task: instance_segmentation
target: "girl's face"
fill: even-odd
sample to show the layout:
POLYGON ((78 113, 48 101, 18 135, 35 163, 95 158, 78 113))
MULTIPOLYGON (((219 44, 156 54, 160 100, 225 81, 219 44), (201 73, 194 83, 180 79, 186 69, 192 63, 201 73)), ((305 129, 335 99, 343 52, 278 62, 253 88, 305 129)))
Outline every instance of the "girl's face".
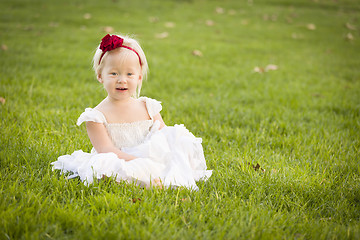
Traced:
POLYGON ((131 51, 129 51, 126 49, 115 49, 115 50, 108 52, 106 57, 102 58, 103 64, 102 69, 97 77, 99 82, 103 83, 104 87, 107 92, 110 99, 117 101, 126 100, 135 95, 137 87, 141 84, 142 80, 141 67, 137 55, 131 51))

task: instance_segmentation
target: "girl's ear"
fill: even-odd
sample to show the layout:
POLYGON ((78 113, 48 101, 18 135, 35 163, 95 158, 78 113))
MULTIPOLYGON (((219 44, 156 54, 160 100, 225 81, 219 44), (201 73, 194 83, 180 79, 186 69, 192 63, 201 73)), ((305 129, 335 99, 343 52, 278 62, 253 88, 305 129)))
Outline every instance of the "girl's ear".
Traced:
POLYGON ((142 81, 143 76, 141 75, 139 75, 138 84, 143 82, 142 81))
POLYGON ((101 74, 97 74, 97 80, 101 83, 103 83, 103 81, 101 77, 101 74))

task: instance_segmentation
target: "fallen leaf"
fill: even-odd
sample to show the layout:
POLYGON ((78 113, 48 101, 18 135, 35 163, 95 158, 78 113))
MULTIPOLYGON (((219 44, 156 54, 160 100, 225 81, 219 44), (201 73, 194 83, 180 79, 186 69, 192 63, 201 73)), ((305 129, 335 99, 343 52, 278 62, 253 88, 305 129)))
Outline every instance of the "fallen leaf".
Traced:
POLYGON ((213 26, 215 24, 213 20, 206 20, 206 25, 209 26, 213 26))
POLYGON ((216 7, 215 12, 218 14, 223 14, 224 13, 224 9, 220 7, 216 7))
POLYGON ((346 39, 350 41, 354 40, 354 36, 350 33, 349 32, 346 36, 346 39))
POLYGON ((237 11, 236 13, 236 10, 230 9, 228 12, 229 15, 236 15, 237 11))
POLYGON ((103 26, 103 31, 107 33, 111 33, 114 32, 114 28, 110 26, 105 26, 104 28, 103 26))
POLYGON ((4 99, 6 98, 0 97, 0 102, 1 104, 5 104, 6 100, 4 99))
POLYGON ((270 21, 268 20, 275 21, 276 21, 278 17, 278 16, 274 14, 275 15, 268 16, 270 15, 267 14, 263 15, 263 20, 266 21, 270 21))
POLYGON ((277 70, 278 68, 278 66, 273 64, 270 64, 266 66, 265 69, 266 73, 268 71, 274 70, 277 70))
POLYGON ((201 51, 199 50, 193 50, 192 53, 192 55, 199 57, 202 57, 203 55, 201 51))
POLYGON ((298 18, 298 14, 294 12, 290 14, 290 17, 294 18, 298 18))
POLYGON ((271 15, 270 18, 270 20, 274 22, 277 21, 278 16, 274 14, 275 15, 271 15))
POLYGON ((4 44, 3 45, 2 43, 1 48, 3 51, 7 51, 8 50, 8 46, 4 44))
POLYGON ((257 73, 264 73, 265 69, 264 71, 264 68, 256 66, 253 71, 257 73))
POLYGON ((292 33, 291 37, 294 39, 302 39, 303 37, 303 35, 295 33, 292 33))
POLYGON ((249 23, 249 21, 245 19, 241 21, 241 24, 244 25, 248 25, 249 23))
POLYGON ((89 13, 85 13, 83 16, 83 18, 87 20, 91 19, 92 15, 89 13))
POLYGON ((148 18, 149 22, 152 23, 159 22, 159 18, 157 17, 152 16, 148 18))
POLYGON ((25 26, 24 29, 26 31, 30 31, 34 29, 34 26, 32 25, 28 25, 30 26, 25 26))
POLYGON ((247 164, 251 166, 252 166, 255 171, 262 170, 260 171, 265 172, 265 169, 261 168, 258 162, 256 165, 251 164, 248 162, 247 164))
POLYGON ((315 97, 322 98, 323 96, 319 93, 313 93, 312 96, 315 97))
POLYGON ((155 37, 159 39, 163 39, 168 37, 169 35, 169 33, 167 32, 163 32, 161 33, 155 34, 155 37))
POLYGON ((165 25, 165 27, 170 28, 174 28, 176 24, 172 22, 166 22, 165 25))
POLYGON ((47 25, 50 27, 58 27, 59 25, 59 23, 55 22, 51 22, 47 25))
POLYGON ((131 201, 130 202, 134 203, 143 201, 139 198, 133 198, 129 200, 131 201))
POLYGON ((346 28, 348 28, 350 30, 356 30, 356 27, 353 25, 349 23, 347 23, 345 24, 346 28))
POLYGON ((312 23, 308 23, 310 24, 307 24, 307 29, 312 30, 316 30, 316 25, 312 23))

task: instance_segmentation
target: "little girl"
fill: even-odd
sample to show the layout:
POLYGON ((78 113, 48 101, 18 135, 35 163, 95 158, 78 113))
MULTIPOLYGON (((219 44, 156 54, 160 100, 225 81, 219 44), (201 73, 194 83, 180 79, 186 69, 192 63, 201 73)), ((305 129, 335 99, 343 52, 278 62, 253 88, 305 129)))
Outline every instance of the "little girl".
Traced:
POLYGON ((96 51, 93 60, 93 66, 98 80, 104 87, 108 96, 94 108, 86 108, 77 120, 77 126, 86 121, 86 127, 89 138, 93 146, 91 153, 86 153, 80 150, 68 155, 60 156, 57 161, 51 163, 54 169, 60 169, 62 173, 70 172, 74 173, 69 178, 78 176, 87 184, 91 184, 94 178, 100 179, 104 177, 114 177, 116 181, 135 182, 147 187, 153 185, 162 187, 177 186, 182 186, 192 189, 198 189, 195 182, 201 179, 205 180, 211 176, 212 170, 207 170, 200 138, 197 138, 182 125, 166 126, 160 114, 162 108, 161 103, 153 99, 145 97, 139 97, 142 81, 146 79, 148 68, 147 61, 144 53, 137 41, 131 38, 107 34, 102 40, 96 51))

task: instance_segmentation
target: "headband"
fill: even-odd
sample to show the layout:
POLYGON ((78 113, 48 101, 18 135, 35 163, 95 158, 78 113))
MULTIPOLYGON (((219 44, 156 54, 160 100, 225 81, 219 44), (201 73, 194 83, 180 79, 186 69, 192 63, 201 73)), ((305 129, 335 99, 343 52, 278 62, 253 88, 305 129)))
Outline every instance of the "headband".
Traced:
POLYGON ((142 66, 142 64, 140 56, 133 48, 123 45, 123 43, 124 39, 115 35, 110 36, 108 33, 107 35, 103 37, 100 46, 101 51, 102 49, 102 53, 100 57, 99 64, 100 64, 102 58, 107 51, 110 51, 120 47, 128 49, 134 52, 138 56, 139 60, 140 66, 142 66))

